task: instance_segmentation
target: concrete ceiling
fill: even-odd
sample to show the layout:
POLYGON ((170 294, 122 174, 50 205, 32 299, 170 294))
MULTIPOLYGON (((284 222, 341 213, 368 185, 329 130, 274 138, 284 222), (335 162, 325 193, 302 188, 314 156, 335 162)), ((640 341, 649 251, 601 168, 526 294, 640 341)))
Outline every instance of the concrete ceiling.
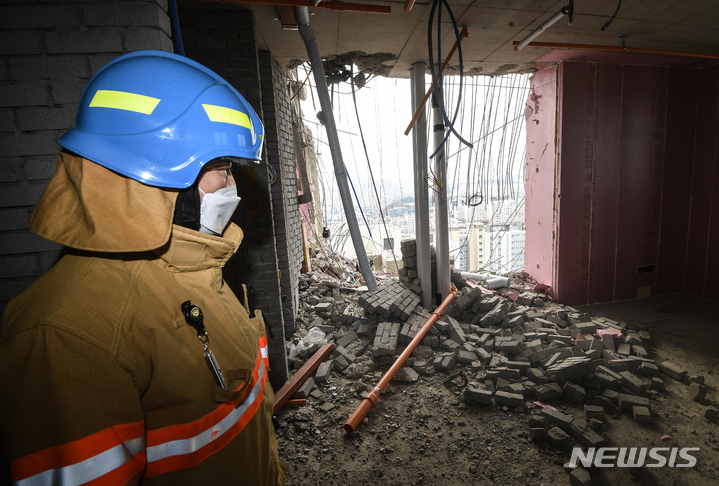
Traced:
MULTIPOLYGON (((675 51, 719 56, 719 3, 715 0, 623 0, 618 15, 604 32, 600 29, 615 11, 619 0, 575 0, 573 22, 570 26, 566 15, 535 40, 541 42, 621 46, 624 35, 627 47, 675 51)), ((513 41, 520 41, 567 4, 569 0, 448 0, 460 28, 467 27, 470 35, 462 42, 465 73, 487 75, 532 72, 564 58, 576 58, 665 65, 690 64, 700 62, 706 65, 715 61, 669 56, 631 56, 627 53, 609 53, 597 51, 558 50, 544 47, 526 47, 520 51, 514 51, 513 41)), ((404 2, 387 2, 368 0, 346 0, 354 4, 391 6, 391 14, 382 14, 332 11, 324 8, 310 8, 312 25, 323 59, 349 54, 360 61, 363 69, 371 68, 391 77, 409 77, 409 70, 414 62, 428 61, 427 30, 432 4, 426 0, 418 1, 409 12, 404 11, 404 2)), ((305 47, 297 30, 283 30, 279 6, 270 4, 242 4, 242 8, 250 8, 255 12, 258 44, 261 49, 269 50, 282 66, 291 67, 307 59, 305 47)), ((455 38, 450 19, 445 10, 442 16, 442 57, 454 44, 455 38)), ((450 65, 450 72, 456 72, 458 60, 456 54, 450 65)), ((436 26, 433 35, 436 45, 436 26)))

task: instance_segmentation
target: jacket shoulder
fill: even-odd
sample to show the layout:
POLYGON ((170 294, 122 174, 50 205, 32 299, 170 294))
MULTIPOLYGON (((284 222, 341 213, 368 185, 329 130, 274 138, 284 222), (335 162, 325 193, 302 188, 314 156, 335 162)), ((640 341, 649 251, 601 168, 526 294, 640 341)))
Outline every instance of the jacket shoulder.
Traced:
POLYGON ((7 305, 0 328, 0 342, 5 342, 15 334, 42 326, 48 326, 60 329, 101 347, 110 349, 116 331, 124 316, 122 310, 126 305, 128 294, 135 286, 136 267, 147 262, 141 260, 131 261, 73 254, 64 256, 53 268, 7 305))

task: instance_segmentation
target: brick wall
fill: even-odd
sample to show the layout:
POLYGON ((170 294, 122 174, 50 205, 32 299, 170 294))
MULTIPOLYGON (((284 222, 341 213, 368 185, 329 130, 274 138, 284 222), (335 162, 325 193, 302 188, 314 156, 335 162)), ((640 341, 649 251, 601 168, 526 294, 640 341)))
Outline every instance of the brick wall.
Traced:
POLYGON ((199 2, 184 2, 179 4, 180 27, 186 56, 212 69, 233 85, 250 103, 263 121, 265 130, 263 163, 249 167, 235 168, 234 173, 241 201, 232 219, 246 234, 236 255, 225 267, 224 277, 236 294, 242 294, 242 284, 251 286, 254 307, 262 311, 270 331, 268 338, 271 383, 277 390, 289 377, 284 340, 288 315, 282 311, 281 300, 282 291, 279 279, 280 269, 284 280, 287 273, 283 268, 283 251, 285 238, 283 210, 275 207, 275 189, 270 186, 271 174, 269 166, 275 163, 272 155, 277 143, 276 117, 272 99, 272 76, 265 77, 262 67, 272 62, 270 53, 258 53, 255 38, 253 13, 234 4, 230 5, 199 2), (270 102, 265 98, 269 92, 270 102))
POLYGON ((173 50, 170 21, 167 12, 167 0, 79 1, 56 2, 3 0, 0 4, 0 313, 8 301, 24 290, 59 259, 63 248, 38 236, 27 230, 29 215, 54 172, 58 146, 54 141, 73 125, 77 103, 86 84, 94 73, 107 62, 124 53, 142 49, 173 50))
POLYGON ((295 317, 299 304, 299 295, 297 287, 303 256, 301 222, 297 200, 298 194, 298 186, 292 128, 292 107, 287 87, 289 79, 278 63, 272 60, 269 52, 260 52, 260 70, 263 83, 263 107, 265 115, 267 135, 267 153, 268 163, 274 172, 274 181, 271 186, 275 229, 277 237, 277 251, 283 298, 285 329, 285 338, 290 339, 295 330, 295 317))

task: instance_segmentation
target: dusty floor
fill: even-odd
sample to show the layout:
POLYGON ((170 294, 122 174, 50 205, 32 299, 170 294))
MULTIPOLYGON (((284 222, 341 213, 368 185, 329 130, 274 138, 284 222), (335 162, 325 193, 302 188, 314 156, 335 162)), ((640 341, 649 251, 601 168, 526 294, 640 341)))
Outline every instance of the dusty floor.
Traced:
MULTIPOLYGON (((328 383, 318 383, 306 406, 283 408, 278 414, 278 440, 281 458, 289 465, 287 486, 338 484, 350 486, 373 482, 390 485, 570 485, 570 476, 563 466, 569 459, 570 449, 563 450, 529 438, 528 418, 535 408, 521 411, 464 404, 462 389, 453 383, 444 383, 449 376, 441 372, 420 378, 416 383, 391 383, 367 417, 367 423, 350 435, 341 429, 362 398, 359 390, 375 384, 389 366, 376 366, 368 360, 368 366, 377 367, 360 378, 352 380, 334 372, 328 383)), ((668 391, 649 395, 656 415, 651 425, 638 425, 626 414, 618 412, 608 417, 604 436, 609 446, 664 447, 698 447, 696 467, 644 469, 643 479, 631 474, 629 469, 605 468, 592 470, 593 484, 622 485, 657 484, 660 478, 672 478, 688 485, 719 485, 719 427, 701 416, 709 401, 699 403, 689 399, 687 385, 664 376, 668 391)), ((708 398, 716 405, 719 383, 719 304, 683 295, 676 295, 579 308, 591 314, 604 313, 607 317, 633 325, 646 325, 651 334, 650 358, 670 359, 686 368, 690 375, 703 375, 709 388, 708 398)), ((561 400, 548 402, 565 412, 582 417, 583 409, 561 400)), ((479 378, 467 371, 469 382, 479 378)), ((464 370, 464 365, 458 365, 453 372, 464 370)))

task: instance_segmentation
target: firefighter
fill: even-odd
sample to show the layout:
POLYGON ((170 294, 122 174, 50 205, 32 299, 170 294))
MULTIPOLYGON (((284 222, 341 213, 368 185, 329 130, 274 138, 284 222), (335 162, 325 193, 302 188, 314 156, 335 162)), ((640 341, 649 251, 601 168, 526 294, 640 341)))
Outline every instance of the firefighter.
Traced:
POLYGON ((57 141, 61 146, 56 171, 29 220, 32 231, 69 249, 66 255, 31 287, 8 304, 0 328, 0 443, 14 484, 141 484, 282 485, 287 467, 279 460, 272 418, 274 395, 268 380, 267 341, 263 323, 251 318, 223 279, 221 270, 240 245, 244 232, 229 220, 239 201, 231 166, 260 161, 263 127, 257 115, 243 97, 221 77, 194 61, 162 51, 137 51, 112 60, 91 79, 80 100, 75 126, 57 141))

